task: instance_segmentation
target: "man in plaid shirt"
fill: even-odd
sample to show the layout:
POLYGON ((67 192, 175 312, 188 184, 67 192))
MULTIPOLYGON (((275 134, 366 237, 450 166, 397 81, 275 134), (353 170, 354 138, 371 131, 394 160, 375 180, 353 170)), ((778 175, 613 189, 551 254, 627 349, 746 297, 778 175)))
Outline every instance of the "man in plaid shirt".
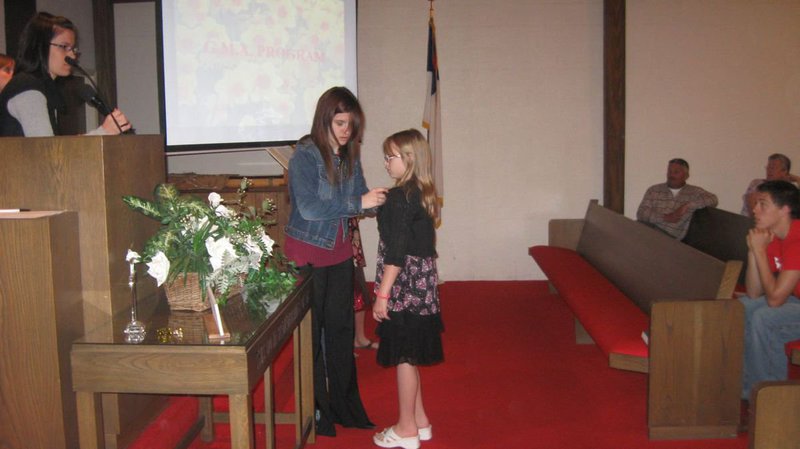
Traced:
POLYGON ((637 212, 637 220, 661 230, 671 236, 679 240, 683 239, 687 231, 692 215, 695 210, 707 207, 715 207, 718 203, 717 196, 699 187, 686 184, 689 174, 689 164, 683 159, 677 158, 669 161, 667 173, 667 182, 651 186, 646 192, 637 212))

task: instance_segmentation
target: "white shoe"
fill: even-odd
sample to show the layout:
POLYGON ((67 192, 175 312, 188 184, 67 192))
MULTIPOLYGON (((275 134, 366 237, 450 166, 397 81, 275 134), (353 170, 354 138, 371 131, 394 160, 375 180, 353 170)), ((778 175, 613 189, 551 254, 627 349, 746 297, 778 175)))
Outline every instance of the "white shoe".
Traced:
POLYGON ((420 441, 428 441, 432 439, 432 424, 427 427, 418 429, 418 436, 420 441))
POLYGON ((381 447, 388 448, 419 449, 420 445, 420 439, 418 435, 410 437, 400 437, 394 432, 393 427, 385 428, 383 432, 377 433, 373 436, 373 440, 376 445, 381 447))

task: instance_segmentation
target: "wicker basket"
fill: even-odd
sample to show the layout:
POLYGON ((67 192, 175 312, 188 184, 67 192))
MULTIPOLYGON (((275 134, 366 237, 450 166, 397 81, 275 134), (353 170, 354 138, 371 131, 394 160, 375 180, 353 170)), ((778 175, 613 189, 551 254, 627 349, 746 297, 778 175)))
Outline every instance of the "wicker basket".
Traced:
MULTIPOLYGON (((187 273, 184 280, 184 276, 180 275, 174 281, 166 286, 166 293, 169 305, 171 310, 188 310, 200 312, 209 309, 214 298, 214 293, 208 292, 204 302, 197 273, 187 273)), ((228 297, 241 293, 241 286, 237 284, 230 287, 229 293, 228 297)))
POLYGON ((200 312, 211 308, 208 299, 204 300, 201 290, 199 280, 197 273, 187 273, 185 278, 179 275, 173 282, 166 285, 166 293, 169 305, 171 310, 190 310, 200 312))

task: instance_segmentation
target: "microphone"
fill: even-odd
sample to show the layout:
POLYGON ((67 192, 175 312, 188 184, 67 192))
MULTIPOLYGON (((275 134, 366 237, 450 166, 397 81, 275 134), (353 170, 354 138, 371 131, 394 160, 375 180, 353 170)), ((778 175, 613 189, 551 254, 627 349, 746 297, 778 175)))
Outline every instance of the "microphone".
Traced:
POLYGON ((122 129, 120 125, 111 113, 112 111, 105 103, 99 95, 99 89, 89 74, 81 67, 76 59, 69 56, 65 56, 65 62, 72 67, 79 71, 90 82, 91 86, 84 84, 81 87, 78 92, 79 96, 86 102, 96 108, 102 115, 106 116, 110 115, 114 123, 121 134, 125 133, 122 129))
POLYGON ((66 62, 71 66, 80 69, 82 72, 82 68, 79 65, 76 59, 69 56, 65 56, 65 62, 66 62))
POLYGON ((103 101, 97 92, 91 86, 86 84, 82 84, 78 89, 77 93, 85 102, 91 105, 97 109, 103 116, 111 114, 111 110, 103 101))

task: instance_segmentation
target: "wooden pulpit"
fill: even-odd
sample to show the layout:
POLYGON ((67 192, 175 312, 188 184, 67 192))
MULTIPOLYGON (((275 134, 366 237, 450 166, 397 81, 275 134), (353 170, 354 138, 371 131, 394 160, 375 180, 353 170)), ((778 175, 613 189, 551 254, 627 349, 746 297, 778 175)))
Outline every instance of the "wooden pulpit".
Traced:
POLYGON ((73 342, 83 334, 83 321, 81 311, 81 284, 78 242, 78 218, 76 212, 47 212, 0 213, 0 364, 3 374, 0 381, 0 446, 10 449, 67 449, 77 447, 78 441, 75 394, 72 390, 69 352, 73 342))
MULTIPOLYGON (((113 327, 111 317, 129 307, 128 266, 124 258, 129 247, 141 251, 145 241, 159 228, 157 222, 129 209, 120 199, 124 194, 150 198, 156 185, 165 181, 164 138, 157 135, 123 135, 119 136, 80 136, 33 138, 0 138, 0 209, 19 208, 34 210, 64 210, 77 212, 78 220, 83 319, 84 330, 102 331, 111 334, 123 331, 113 327)), ((124 435, 121 440, 117 437, 106 437, 106 448, 125 445, 125 435, 152 415, 150 411, 161 398, 112 396, 103 406, 106 429, 112 429, 111 435, 124 435)), ((138 285, 140 296, 155 293, 156 285, 143 276, 138 285)))

